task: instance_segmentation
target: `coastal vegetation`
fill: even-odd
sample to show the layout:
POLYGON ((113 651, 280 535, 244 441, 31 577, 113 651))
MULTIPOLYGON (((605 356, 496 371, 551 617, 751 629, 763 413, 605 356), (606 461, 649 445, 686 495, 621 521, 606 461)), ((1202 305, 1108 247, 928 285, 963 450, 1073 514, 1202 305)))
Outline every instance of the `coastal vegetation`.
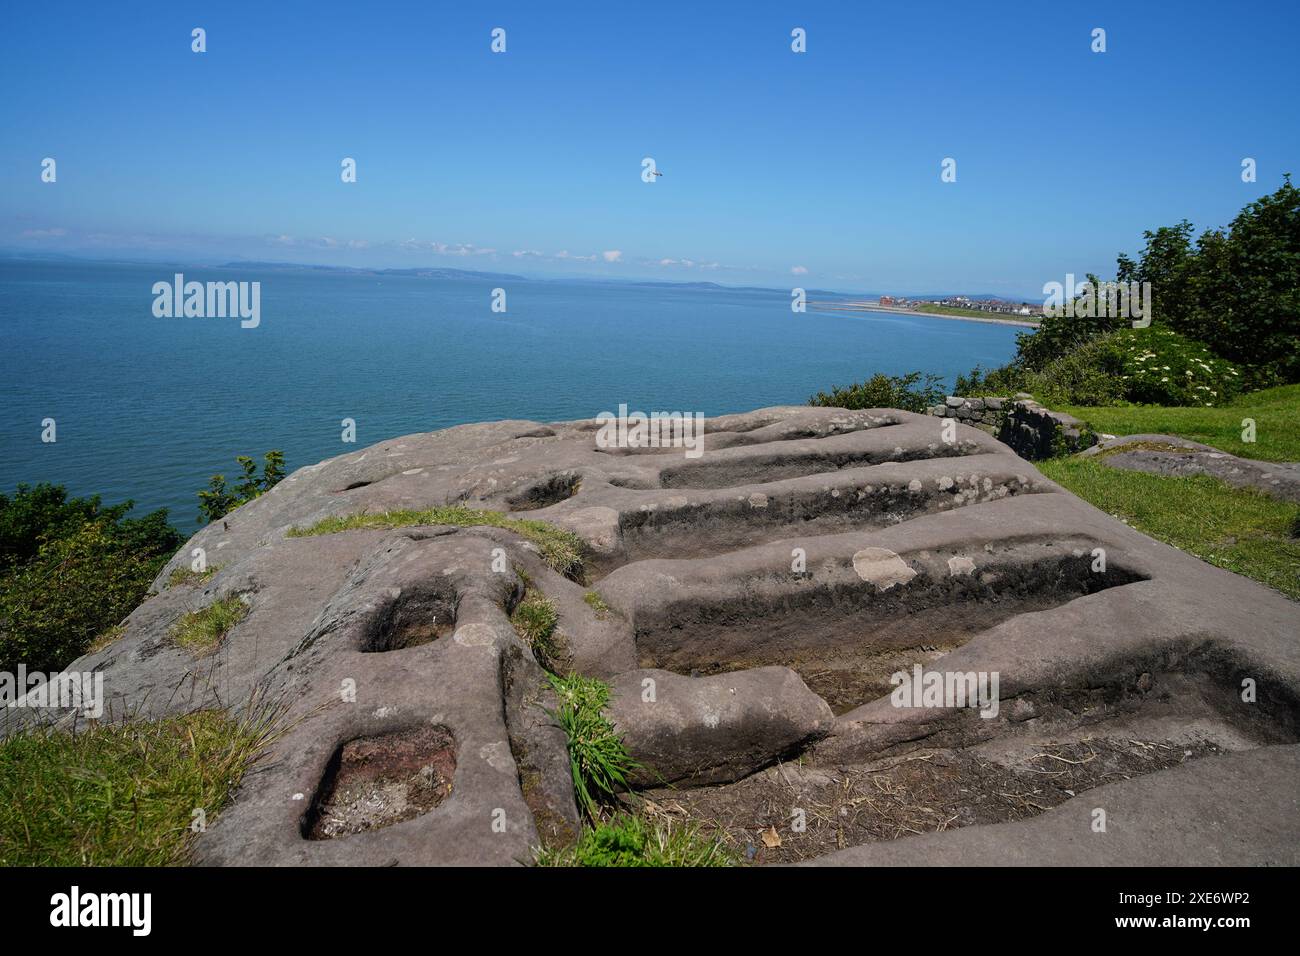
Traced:
MULTIPOLYGON (((1037 329, 1017 335, 1017 354, 1007 366, 959 377, 954 392, 965 395, 1004 395, 1027 391, 1046 404, 1104 405, 1141 404, 1218 407, 1238 392, 1300 382, 1300 192, 1287 176, 1275 192, 1245 206, 1226 229, 1208 229, 1193 243, 1193 227, 1187 220, 1144 233, 1145 245, 1136 261, 1121 253, 1117 258, 1116 283, 1150 283, 1153 293, 1149 328, 1132 328, 1132 318, 1096 308, 1096 301, 1081 295, 1070 307, 1045 316, 1037 329)), ((1099 289, 1101 281, 1089 275, 1091 289, 1099 289)))
POLYGON ((610 698, 610 686, 599 679, 574 673, 564 677, 548 674, 548 679, 558 699, 558 707, 552 715, 566 733, 574 788, 580 809, 594 822, 599 820, 601 807, 614 799, 619 791, 626 788, 628 778, 640 765, 630 756, 622 740, 603 711, 610 698))
POLYGON ((830 392, 820 392, 808 399, 810 405, 853 409, 892 408, 921 413, 929 406, 943 401, 946 393, 942 378, 936 375, 913 371, 900 376, 894 376, 878 373, 863 381, 845 386, 832 386, 830 392))
POLYGON ((231 595, 215 601, 206 607, 184 615, 171 630, 171 637, 176 643, 198 657, 209 655, 217 649, 230 630, 247 616, 250 607, 237 595, 231 595))
POLYGON ((250 456, 236 456, 242 473, 238 484, 232 489, 227 489, 226 478, 223 474, 212 475, 207 490, 199 490, 200 507, 199 522, 205 524, 218 520, 239 506, 267 492, 285 477, 283 452, 273 449, 264 455, 263 471, 260 477, 256 474, 256 464, 250 456))
POLYGON ((104 507, 99 497, 70 498, 62 485, 20 485, 12 496, 0 494, 0 671, 14 671, 21 662, 31 671, 57 671, 87 651, 95 640, 113 629, 144 599, 154 578, 185 539, 167 523, 167 511, 159 510, 139 518, 128 518, 133 502, 104 507))

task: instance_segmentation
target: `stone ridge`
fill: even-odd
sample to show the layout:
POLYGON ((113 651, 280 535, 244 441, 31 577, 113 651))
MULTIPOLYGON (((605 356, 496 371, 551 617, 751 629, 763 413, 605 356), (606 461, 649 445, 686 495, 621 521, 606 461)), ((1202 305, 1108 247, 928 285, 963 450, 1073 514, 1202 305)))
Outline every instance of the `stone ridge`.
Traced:
MULTIPOLYGON (((71 666, 103 671, 112 714, 154 716, 258 699, 285 708, 288 729, 196 846, 200 862, 216 864, 527 864, 535 847, 570 840, 579 827, 564 734, 547 713, 557 706, 538 658, 512 627, 509 616, 528 590, 548 597, 560 621, 544 663, 608 680, 616 693, 609 712, 633 754, 649 767, 637 786, 742 790, 764 768, 797 756, 803 769, 858 767, 939 748, 1014 765, 1050 742, 1113 734, 1180 742, 1193 732, 1223 750, 1268 754, 1296 741, 1300 677, 1297 606, 1281 595, 1149 539, 1067 493, 981 429, 902 411, 773 407, 706 420, 702 455, 689 458, 681 448, 600 448, 598 420, 552 423, 506 420, 402 437, 297 470, 273 490, 197 533, 159 575, 155 594, 132 614, 119 641, 71 666), (575 531, 587 548, 584 580, 553 572, 534 544, 507 528, 432 526, 288 536, 325 518, 450 505, 500 511, 575 531), (894 677, 918 667, 942 675, 997 675, 999 700, 981 709, 948 699, 895 702, 894 677), (212 656, 197 659, 168 638, 180 616, 235 594, 251 609, 212 656), (197 547, 219 571, 203 584, 166 585, 197 547)), ((1274 860, 1275 849, 1254 844, 1259 830, 1228 824, 1187 844, 1186 864, 1218 860, 1217 842, 1243 840, 1232 859, 1274 860)), ((734 841, 782 823, 756 804, 740 808, 734 841)))

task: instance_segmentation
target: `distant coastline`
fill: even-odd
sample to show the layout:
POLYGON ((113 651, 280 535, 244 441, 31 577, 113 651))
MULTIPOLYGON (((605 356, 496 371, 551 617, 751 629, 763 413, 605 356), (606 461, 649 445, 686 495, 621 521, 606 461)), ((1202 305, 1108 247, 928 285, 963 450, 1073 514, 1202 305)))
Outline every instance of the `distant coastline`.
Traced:
POLYGON ((891 306, 882 306, 877 303, 860 301, 837 302, 814 301, 809 303, 810 308, 822 311, 857 312, 884 312, 921 317, 938 318, 991 324, 1038 328, 1039 322, 1014 317, 978 316, 963 314, 931 312, 922 312, 914 309, 891 306))

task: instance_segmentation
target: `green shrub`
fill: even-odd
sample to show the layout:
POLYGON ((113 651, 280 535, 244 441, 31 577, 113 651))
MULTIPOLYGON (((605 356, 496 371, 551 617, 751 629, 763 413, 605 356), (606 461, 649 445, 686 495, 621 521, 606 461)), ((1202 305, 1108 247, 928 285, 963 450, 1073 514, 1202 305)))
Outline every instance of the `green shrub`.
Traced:
POLYGON ((894 376, 878 373, 865 381, 847 386, 832 386, 830 393, 820 392, 810 398, 808 404, 815 406, 839 407, 850 409, 892 408, 921 413, 929 406, 942 402, 946 394, 942 379, 935 375, 914 371, 902 376, 894 376))
POLYGON ((152 556, 170 557, 183 543, 185 539, 167 523, 167 510, 161 509, 139 518, 126 518, 133 505, 132 500, 104 508, 99 496, 69 499, 65 487, 42 483, 34 486, 20 483, 12 497, 0 493, 0 573, 35 558, 42 544, 74 534, 89 522, 100 522, 105 533, 126 550, 152 556))
POLYGON ((1029 377, 1025 370, 1013 365, 987 370, 977 364, 968 375, 957 375, 953 395, 967 397, 1010 397, 1020 392, 1028 391, 1029 377))
POLYGON ((237 507, 271 490, 284 476, 284 459, 282 451, 272 450, 264 456, 263 473, 260 479, 256 474, 256 465, 250 456, 237 456, 236 461, 240 464, 242 472, 239 483, 232 492, 227 489, 225 476, 220 474, 211 476, 208 489, 199 491, 200 506, 199 523, 207 524, 222 518, 237 507))
POLYGON ((1130 402, 1170 406, 1195 405, 1213 407, 1225 404, 1241 391, 1241 372, 1232 363, 1214 356, 1206 346, 1186 338, 1170 330, 1153 327, 1149 329, 1126 329, 1111 337, 1123 357, 1122 380, 1124 384, 1124 397, 1130 402))
POLYGON ((1110 335, 1079 345, 1062 357, 1050 363, 1040 372, 1031 374, 1028 379, 1030 389, 1039 401, 1052 407, 1067 404, 1092 405, 1102 406, 1119 404, 1125 400, 1124 382, 1121 377, 1125 367, 1125 353, 1110 335))
POLYGON ((147 550, 133 550, 132 541, 104 521, 89 522, 68 536, 44 542, 33 559, 0 578, 0 670, 14 670, 21 661, 31 670, 52 671, 61 669, 86 652, 94 640, 126 617, 146 596, 149 586, 169 556, 147 550))
POLYGON ((735 865, 735 858, 719 841, 701 836, 696 826, 646 822, 640 815, 620 814, 584 831, 577 843, 561 850, 539 850, 535 859, 539 866, 558 867, 721 867, 735 865))
POLYGON ((559 707, 552 715, 566 732, 575 794, 582 809, 595 820, 601 802, 610 801, 620 789, 626 789, 627 777, 641 766, 629 755, 620 737, 602 711, 609 701, 610 687, 602 681, 576 674, 563 678, 548 673, 548 678, 558 698, 559 707))

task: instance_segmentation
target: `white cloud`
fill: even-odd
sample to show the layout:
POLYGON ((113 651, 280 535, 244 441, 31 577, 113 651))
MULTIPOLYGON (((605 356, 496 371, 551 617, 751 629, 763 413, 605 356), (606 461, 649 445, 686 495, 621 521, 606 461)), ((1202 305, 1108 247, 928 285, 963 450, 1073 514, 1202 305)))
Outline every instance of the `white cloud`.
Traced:
POLYGON ((808 269, 803 266, 798 265, 791 268, 791 273, 795 275, 804 275, 808 273, 808 269))
POLYGON ((622 254, 621 250, 610 250, 602 252, 602 255, 605 261, 611 263, 617 262, 621 260, 622 254))

